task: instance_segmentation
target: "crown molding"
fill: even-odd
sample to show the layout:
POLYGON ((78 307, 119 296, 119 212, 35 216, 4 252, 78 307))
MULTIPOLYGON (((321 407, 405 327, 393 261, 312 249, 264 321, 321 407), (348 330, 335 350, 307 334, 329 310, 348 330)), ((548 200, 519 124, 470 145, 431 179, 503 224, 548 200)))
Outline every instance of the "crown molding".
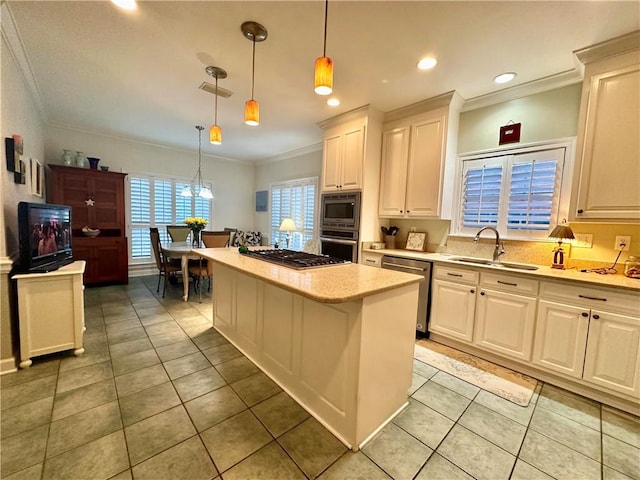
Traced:
POLYGON ((25 50, 21 37, 16 25, 15 19, 7 2, 0 2, 0 18, 2 19, 0 27, 0 35, 5 42, 11 56, 14 60, 27 88, 30 93, 41 119, 46 123, 48 118, 43 97, 39 88, 28 57, 25 50))
POLYGON ((464 102, 461 112, 465 112, 512 100, 582 82, 583 76, 581 69, 576 68, 548 76, 491 93, 472 98, 464 102))
POLYGON ((573 52, 580 61, 584 64, 588 64, 612 56, 623 54, 631 51, 640 49, 640 29, 618 37, 617 37, 577 50, 573 52))
POLYGON ((286 152, 270 157, 254 161, 254 165, 262 165, 274 163, 284 160, 297 157, 322 150, 323 143, 319 143, 313 144, 308 146, 286 152))
POLYGON ((317 122, 317 125, 324 130, 331 127, 352 121, 359 120, 363 120, 366 122, 369 116, 379 116, 382 114, 372 106, 368 104, 324 120, 317 122))
POLYGON ((451 91, 446 93, 399 108, 384 113, 384 122, 386 123, 405 118, 422 113, 444 107, 450 107, 455 110, 459 110, 463 104, 464 100, 462 96, 455 91, 451 91))

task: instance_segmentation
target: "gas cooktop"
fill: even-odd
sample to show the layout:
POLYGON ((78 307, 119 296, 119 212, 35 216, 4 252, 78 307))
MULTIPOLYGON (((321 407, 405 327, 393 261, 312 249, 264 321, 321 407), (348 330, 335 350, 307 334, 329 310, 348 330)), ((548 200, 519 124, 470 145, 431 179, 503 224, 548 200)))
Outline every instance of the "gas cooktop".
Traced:
POLYGON ((251 257, 298 270, 322 267, 350 263, 349 261, 342 259, 328 256, 311 254, 312 253, 302 252, 284 249, 267 249, 263 250, 251 250, 245 254, 251 257))

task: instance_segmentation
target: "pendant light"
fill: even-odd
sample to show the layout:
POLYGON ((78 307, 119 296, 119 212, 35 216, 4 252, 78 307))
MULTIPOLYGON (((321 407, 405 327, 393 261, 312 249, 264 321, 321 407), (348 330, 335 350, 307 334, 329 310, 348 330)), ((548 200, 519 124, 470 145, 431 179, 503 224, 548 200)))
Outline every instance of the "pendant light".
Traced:
POLYGON ((217 107, 218 93, 218 79, 223 79, 227 77, 227 72, 219 67, 211 66, 206 67, 206 72, 211 76, 215 78, 215 100, 214 123, 210 128, 209 137, 210 143, 216 145, 220 145, 222 142, 222 131, 221 127, 217 123, 217 113, 218 105, 217 107))
POLYGON ((314 80, 314 90, 319 95, 328 95, 332 93, 333 89, 333 60, 326 56, 327 26, 328 8, 328 0, 325 0, 325 11, 323 56, 316 59, 315 63, 314 80))
POLYGON ((189 185, 185 185, 181 193, 181 196, 186 197, 192 197, 193 193, 191 189, 191 185, 197 178, 197 184, 199 188, 198 196, 205 199, 212 199, 213 195, 210 188, 204 184, 202 180, 201 169, 201 138, 204 127, 198 125, 194 127, 198 130, 198 168, 196 173, 189 185))
POLYGON ((254 100, 255 61, 255 43, 265 41, 268 35, 267 30, 261 24, 251 21, 246 21, 241 26, 241 30, 244 36, 251 41, 253 45, 252 68, 251 99, 245 102, 245 124, 252 126, 256 126, 259 125, 259 103, 254 100))

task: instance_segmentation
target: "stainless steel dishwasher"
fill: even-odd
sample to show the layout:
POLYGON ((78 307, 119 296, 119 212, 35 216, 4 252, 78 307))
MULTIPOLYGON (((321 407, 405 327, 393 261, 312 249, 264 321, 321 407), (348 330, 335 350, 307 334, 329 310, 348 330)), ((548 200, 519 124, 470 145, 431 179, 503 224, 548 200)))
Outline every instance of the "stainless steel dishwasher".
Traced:
POLYGON ((428 336, 428 310, 430 294, 431 266, 431 262, 384 255, 381 261, 381 267, 387 269, 405 272, 423 276, 426 279, 420 283, 419 291, 418 308, 416 323, 416 330, 420 335, 428 336))

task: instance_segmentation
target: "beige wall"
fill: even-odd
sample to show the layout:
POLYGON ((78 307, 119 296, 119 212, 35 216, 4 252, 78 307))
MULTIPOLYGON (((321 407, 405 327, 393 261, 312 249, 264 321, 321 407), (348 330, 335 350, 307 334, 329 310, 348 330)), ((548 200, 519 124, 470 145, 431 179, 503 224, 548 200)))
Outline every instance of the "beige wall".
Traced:
MULTIPOLYGON (((279 161, 257 165, 255 169, 255 191, 268 190, 272 183, 316 176, 320 178, 322 163, 322 153, 321 150, 309 153, 279 161)), ((254 223, 256 230, 262 232, 264 238, 263 242, 265 244, 269 243, 268 237, 270 229, 270 219, 271 205, 269 200, 268 212, 256 212, 254 207, 254 223)))
POLYGON ((505 125, 510 121, 521 124, 521 138, 520 143, 525 143, 576 136, 582 87, 580 83, 569 86, 462 113, 460 117, 458 148, 459 154, 499 147, 499 127, 505 125))

